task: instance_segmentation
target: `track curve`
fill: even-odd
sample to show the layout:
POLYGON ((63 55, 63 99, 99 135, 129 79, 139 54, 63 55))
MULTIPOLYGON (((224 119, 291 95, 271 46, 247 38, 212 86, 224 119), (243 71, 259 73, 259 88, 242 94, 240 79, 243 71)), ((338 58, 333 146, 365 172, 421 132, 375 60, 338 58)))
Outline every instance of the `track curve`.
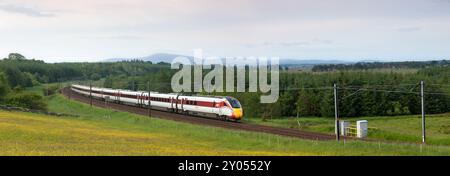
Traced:
MULTIPOLYGON (((314 132, 304 131, 296 129, 292 129, 279 127, 268 126, 255 124, 243 123, 238 123, 222 121, 208 118, 204 118, 173 113, 155 110, 151 110, 151 116, 153 117, 194 124, 225 128, 230 129, 234 129, 246 131, 259 132, 291 137, 314 140, 331 140, 336 139, 334 135, 327 134, 314 132)), ((105 104, 103 100, 92 99, 93 106, 104 108, 110 108, 118 110, 148 116, 148 108, 143 108, 119 104, 107 102, 109 103, 105 104)), ((90 104, 90 98, 76 93, 72 91, 67 87, 62 89, 61 93, 65 96, 71 99, 85 103, 90 104)))

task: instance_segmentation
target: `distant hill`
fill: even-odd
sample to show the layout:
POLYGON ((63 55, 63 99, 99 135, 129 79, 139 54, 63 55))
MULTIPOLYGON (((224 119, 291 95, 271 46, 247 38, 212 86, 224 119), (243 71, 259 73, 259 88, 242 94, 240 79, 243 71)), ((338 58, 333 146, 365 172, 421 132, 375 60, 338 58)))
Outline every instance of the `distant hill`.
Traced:
MULTIPOLYGON (((174 54, 162 53, 157 53, 152 55, 144 57, 132 58, 114 58, 105 60, 104 62, 116 62, 132 60, 136 60, 150 61, 153 63, 157 63, 162 62, 171 63, 174 58, 179 57, 186 57, 190 59, 194 58, 191 56, 187 56, 174 54)), ((306 60, 284 58, 280 59, 280 65, 287 66, 311 66, 323 64, 351 64, 356 62, 343 61, 339 60, 311 60, 313 59, 306 60)))
POLYGON ((312 65, 329 64, 351 64, 356 62, 345 61, 339 60, 315 60, 309 59, 309 60, 291 59, 282 59, 284 58, 280 59, 280 65, 287 66, 302 66, 309 65, 314 66, 312 65))
POLYGON ((173 59, 174 59, 177 57, 184 57, 191 58, 193 57, 174 54, 161 53, 157 53, 149 56, 144 57, 132 58, 113 58, 105 60, 104 62, 116 62, 132 60, 136 60, 150 61, 153 63, 157 63, 162 62, 171 63, 173 59))

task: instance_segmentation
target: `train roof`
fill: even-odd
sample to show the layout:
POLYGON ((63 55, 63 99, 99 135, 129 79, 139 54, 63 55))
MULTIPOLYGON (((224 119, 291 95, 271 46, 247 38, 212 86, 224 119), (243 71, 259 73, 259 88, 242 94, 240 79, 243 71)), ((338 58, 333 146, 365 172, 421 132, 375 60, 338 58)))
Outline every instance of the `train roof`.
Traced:
MULTIPOLYGON (((229 96, 222 96, 212 95, 196 94, 192 94, 174 93, 168 93, 152 92, 152 91, 149 93, 155 94, 163 94, 172 95, 187 96, 191 96, 205 98, 225 98, 229 96)), ((125 93, 148 93, 147 91, 134 91, 125 89, 121 89, 103 88, 96 87, 94 88, 100 89, 114 90, 121 91, 125 93)), ((88 86, 80 85, 76 84, 71 84, 74 86, 75 86, 90 87, 88 86)), ((91 87, 93 88, 95 87, 91 87)))

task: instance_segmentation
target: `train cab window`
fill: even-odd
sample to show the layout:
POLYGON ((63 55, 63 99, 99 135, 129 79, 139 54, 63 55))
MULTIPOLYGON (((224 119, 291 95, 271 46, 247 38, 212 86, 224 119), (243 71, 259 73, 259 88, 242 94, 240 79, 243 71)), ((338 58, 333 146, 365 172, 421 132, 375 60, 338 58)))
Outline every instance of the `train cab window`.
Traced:
POLYGON ((226 98, 230 104, 233 108, 240 108, 241 106, 238 100, 235 99, 230 97, 226 97, 226 98))

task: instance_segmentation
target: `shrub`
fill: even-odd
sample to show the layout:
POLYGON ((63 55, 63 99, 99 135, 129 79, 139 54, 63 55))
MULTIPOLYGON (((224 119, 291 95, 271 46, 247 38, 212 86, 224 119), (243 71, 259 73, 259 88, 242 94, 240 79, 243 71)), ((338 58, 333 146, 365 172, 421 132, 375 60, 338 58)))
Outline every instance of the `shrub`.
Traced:
POLYGON ((10 90, 10 86, 9 86, 8 82, 3 73, 0 72, 0 102, 4 100, 2 99, 7 95, 10 90))
POLYGON ((60 86, 54 85, 50 86, 46 86, 43 88, 42 89, 43 95, 48 96, 49 96, 54 94, 58 91, 59 87, 60 86))
POLYGON ((7 100, 7 104, 13 106, 21 107, 30 109, 39 110, 45 110, 47 109, 47 105, 43 99, 43 97, 39 95, 33 93, 27 92, 21 92, 19 93, 13 94, 8 97, 7 100))

